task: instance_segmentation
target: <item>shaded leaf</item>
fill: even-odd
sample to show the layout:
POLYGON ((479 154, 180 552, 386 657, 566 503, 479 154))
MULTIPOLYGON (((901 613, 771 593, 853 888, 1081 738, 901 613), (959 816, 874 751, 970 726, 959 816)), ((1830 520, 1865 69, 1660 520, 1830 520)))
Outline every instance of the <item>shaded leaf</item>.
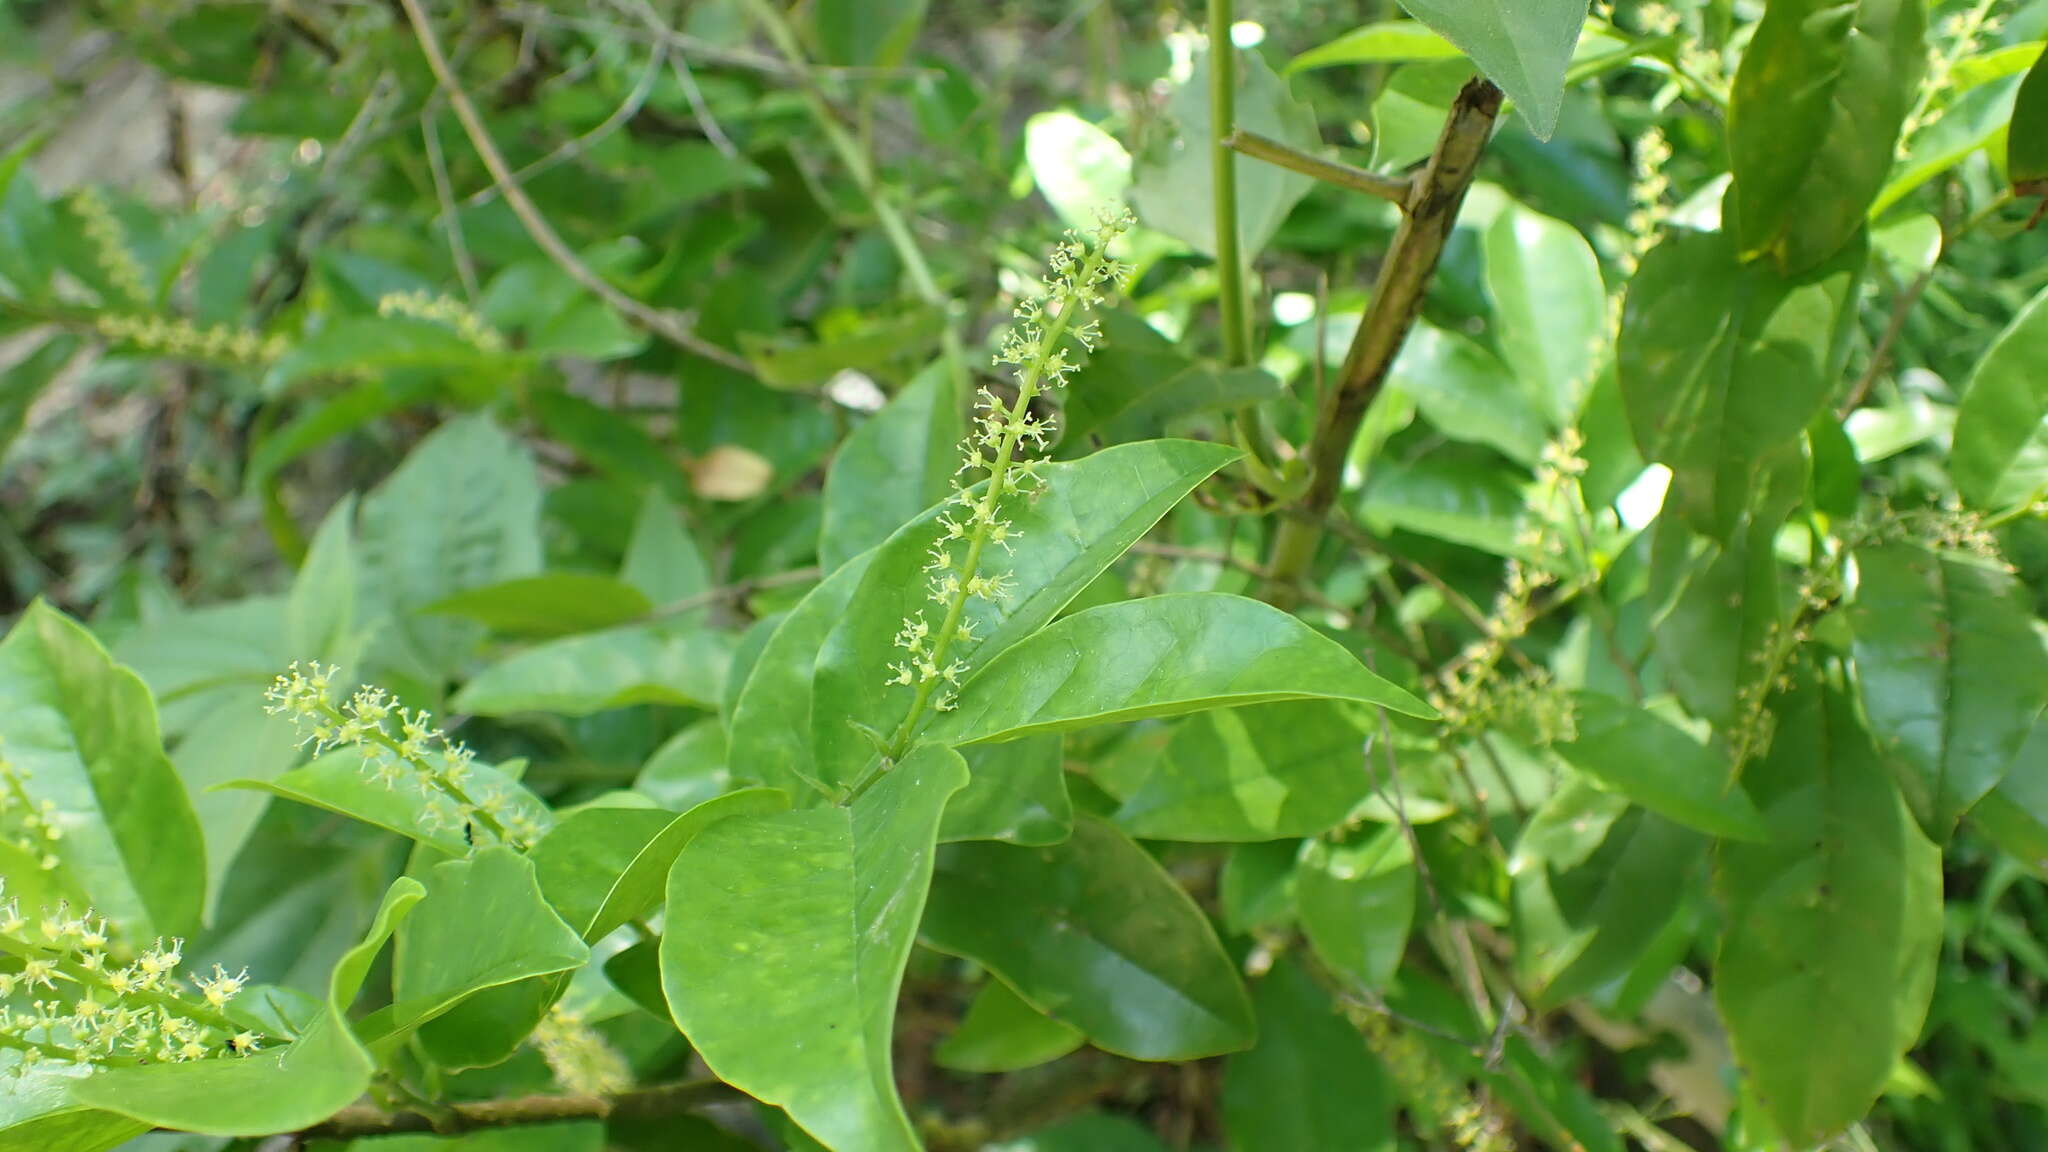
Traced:
POLYGON ((1399 827, 1385 826, 1363 841, 1337 846, 1319 838, 1304 843, 1295 876, 1295 899, 1304 933, 1321 961, 1358 988, 1381 990, 1389 986, 1406 947, 1417 891, 1417 869, 1407 840, 1399 827))
POLYGON ((1973 506, 1993 510, 2026 501, 2048 489, 2048 289, 2032 298, 1984 354, 1973 372, 1957 410, 1949 467, 1959 493, 1973 506))
POLYGON ((456 694, 452 707, 479 715, 498 716, 524 712, 544 712, 580 716, 633 704, 657 703, 716 710, 731 654, 730 637, 685 623, 666 622, 622 627, 541 643, 484 668, 456 694))
POLYGON ((1646 707, 1590 693, 1579 693, 1575 695, 1576 727, 1575 737, 1555 749, 1567 761, 1633 801, 1669 819, 1716 837, 1757 841, 1767 838, 1767 831, 1747 793, 1736 783, 1727 758, 1653 701, 1646 707))
POLYGON ((1403 8, 1458 47, 1513 100, 1539 139, 1549 139, 1555 128, 1561 108, 1566 73, 1588 12, 1586 0, 1400 0, 1403 8))
POLYGON ((1136 837, 1188 841, 1250 841, 1318 835, 1341 823, 1369 790, 1370 779, 1361 758, 1367 730, 1341 706, 1315 701, 1256 705, 1195 715, 1177 726, 1157 763, 1115 814, 1117 824, 1136 837))
POLYGON ((1072 806, 1066 786, 1062 739, 1055 734, 962 750, 971 770, 970 782, 949 802, 939 836, 941 842, 987 839, 1026 845, 1049 845, 1065 839, 1072 827, 1072 806))
POLYGON ((1013 1071, 1043 1064, 1072 1052, 1085 1041, 1081 1031, 1037 1011, 999 980, 990 979, 981 986, 959 1026, 933 1049, 933 1060, 941 1067, 968 1073, 993 1073, 1013 1071))
POLYGON ((1294 961, 1283 958, 1251 988, 1260 1039, 1253 1049, 1227 1057, 1222 1092, 1223 1120, 1234 1152, 1389 1152, 1396 1147, 1393 1126, 1394 1092, 1386 1074, 1357 1028, 1334 1010, 1330 997, 1294 961))

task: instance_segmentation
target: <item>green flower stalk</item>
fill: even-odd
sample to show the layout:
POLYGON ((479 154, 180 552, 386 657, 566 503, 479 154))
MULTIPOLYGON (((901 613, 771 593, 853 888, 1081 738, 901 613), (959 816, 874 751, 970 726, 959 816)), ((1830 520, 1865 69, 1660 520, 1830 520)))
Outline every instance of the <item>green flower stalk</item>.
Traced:
POLYGON ((901 757, 925 712, 953 708, 961 674, 967 670, 963 647, 979 640, 965 615, 970 600, 1004 603, 1015 585, 1010 573, 985 570, 991 544, 1009 552, 1020 534, 1005 514, 1016 496, 1029 497, 1043 486, 1036 457, 1021 455, 1020 448, 1044 449, 1052 429, 1029 412, 1035 398, 1064 386, 1077 367, 1069 342, 1092 351, 1100 337, 1099 323, 1088 316, 1129 274, 1128 266, 1108 255, 1108 247, 1133 223, 1127 212, 1105 212, 1086 237, 1073 232, 1052 251, 1044 293, 1020 302, 994 362, 1015 368, 1018 395, 1007 407, 989 388, 979 390, 975 426, 965 442, 949 510, 938 518, 944 536, 932 547, 926 567, 929 597, 938 614, 922 608, 906 619, 894 642, 905 656, 889 667, 888 685, 909 687, 914 695, 888 750, 890 759, 901 757), (977 489, 975 479, 983 474, 987 482, 977 489))
POLYGON ((16 899, 0 904, 0 1048, 15 1053, 12 1068, 22 1070, 44 1062, 112 1066, 191 1061, 249 1054, 278 1042, 226 1015, 226 1008, 247 985, 247 970, 231 973, 218 964, 204 977, 180 978, 184 940, 159 940, 138 954, 126 954, 112 938, 108 922, 89 909, 74 917, 64 902, 34 918, 23 914, 16 899))
POLYGON ((338 705, 335 700, 336 667, 295 661, 266 693, 268 713, 290 717, 314 757, 336 748, 350 748, 360 753, 363 773, 389 790, 405 782, 424 802, 419 820, 429 828, 461 827, 521 849, 531 845, 542 833, 530 817, 496 789, 476 786, 473 753, 433 724, 429 711, 405 708, 384 689, 364 685, 338 705))

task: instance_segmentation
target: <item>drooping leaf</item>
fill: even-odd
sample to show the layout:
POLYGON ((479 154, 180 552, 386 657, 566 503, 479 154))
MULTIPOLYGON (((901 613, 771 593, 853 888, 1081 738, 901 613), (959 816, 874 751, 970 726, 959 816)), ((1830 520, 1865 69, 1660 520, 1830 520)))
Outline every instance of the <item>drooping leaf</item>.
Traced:
MULTIPOLYGON (((1014 553, 988 556, 987 565, 1012 577, 1012 592, 1000 606, 972 599, 964 617, 980 638, 971 648, 957 646, 949 657, 967 665, 962 680, 1047 623, 1202 480, 1237 456, 1234 450, 1213 444, 1169 440, 1117 446, 1078 461, 1044 466, 1045 487, 1030 501, 1017 501, 1005 511, 1018 538, 1014 553)), ((892 737, 911 706, 911 689, 888 685, 887 667, 901 656, 893 641, 906 619, 929 606, 929 552, 944 533, 933 510, 901 529, 878 549, 857 590, 816 656, 811 726, 819 777, 834 786, 852 779, 874 756, 873 743, 857 724, 892 737)))
POLYGON ((1718 837, 1756 841, 1766 839, 1767 832, 1748 794, 1733 780, 1727 760, 1657 704, 1635 705, 1592 693, 1576 694, 1576 734, 1556 749, 1572 765, 1643 806, 1681 824, 1718 837))
MULTIPOLYGON (((1184 242, 1202 254, 1215 256, 1216 240, 1209 98, 1209 58, 1204 55, 1170 98, 1161 133, 1137 155, 1131 198, 1141 222, 1184 242)), ((1322 149, 1315 116, 1308 104, 1295 100, 1286 82, 1256 52, 1238 52, 1236 58, 1235 124, 1238 129, 1272 138, 1312 154, 1322 149)), ((1263 250, 1293 207, 1313 187, 1311 178, 1243 156, 1235 156, 1236 198, 1240 254, 1248 262, 1263 250)))
POLYGON ((453 708, 480 715, 499 716, 522 712, 546 712, 579 716, 638 703, 662 703, 715 711, 732 651, 730 637, 686 622, 666 622, 632 625, 540 643, 489 666, 470 680, 454 698, 453 708))
POLYGON ((1251 1008, 1235 970, 1201 911, 1148 853, 1104 822, 1082 815, 1067 842, 1041 849, 975 841, 942 848, 921 935, 932 947, 975 960, 994 973, 1039 1011, 1081 1030, 1096 1047, 1141 1060, 1191 1059, 1247 1047, 1255 1034, 1251 1008))
POLYGON ((190 800, 162 747, 156 708, 148 689, 135 673, 116 663, 83 626, 40 600, 32 603, 0 645, 0 757, 11 763, 32 803, 51 806, 49 817, 58 837, 42 847, 99 911, 139 937, 189 933, 198 926, 205 889, 204 842, 190 800))
POLYGON ((2018 91, 2007 137, 2007 172, 2016 194, 2026 196, 2048 196, 2048 62, 2048 56, 2037 57, 2018 91))
POLYGON ((158 1127, 217 1136, 267 1136, 311 1127, 357 1100, 367 1088, 374 1065, 344 1015, 368 975, 373 960, 425 893, 417 882, 403 876, 391 885, 365 937, 342 957, 331 972, 319 1015, 291 1043, 249 1056, 106 1070, 75 1082, 70 1094, 75 1101, 158 1127))
POLYGON ((1396 1147, 1393 1126, 1394 1091, 1387 1075, 1356 1027, 1334 1010, 1329 994, 1315 984, 1298 963, 1284 958, 1251 988, 1260 1039, 1254 1048, 1226 1058, 1222 1096, 1223 1120, 1233 1152, 1391 1152, 1396 1147))
POLYGON ((1675 231, 1646 256, 1629 286, 1617 351, 1620 386, 1636 441, 1646 459, 1668 465, 1674 473, 1669 501, 1698 532, 1724 539, 1757 485, 1757 469, 1773 451, 1793 442, 1825 404, 1838 375, 1838 350, 1862 261, 1861 246, 1853 246, 1833 262, 1797 280, 1783 279, 1763 264, 1738 265, 1731 243, 1722 235, 1675 231))
POLYGON ((2032 298, 1980 359, 1964 392, 1957 412, 1949 468, 1961 495, 1972 506, 1990 510, 2024 502, 2048 489, 2048 289, 2032 298))
POLYGON ((1900 788, 1924 833, 1944 844, 1962 815, 2002 780, 2048 703, 2048 650, 2033 629, 2031 606, 2021 585, 2004 570, 1963 556, 1931 552, 1908 543, 1858 550, 1856 594, 1849 616, 1855 639, 1856 674, 1870 728, 1880 747, 1899 769, 1900 788))
POLYGON ((1942 881, 1939 851, 1918 832, 1845 687, 1810 674, 1776 702, 1777 728, 1769 754, 1747 774, 1774 839, 1764 844, 1725 843, 1717 859, 1715 889, 1727 915, 1712 983, 1739 1064, 1784 1139, 1802 1147, 1819 1143, 1863 1117, 1886 1083, 1897 1057, 1916 1042, 1929 1001, 1941 941, 1942 881))
POLYGON ((1401 0, 1402 8, 1453 43, 1513 100, 1539 139, 1549 139, 1556 125, 1562 105, 1565 76, 1589 9, 1585 0, 1401 0))
POLYGON ((958 708, 941 714, 925 732, 928 739, 951 744, 965 744, 1222 707, 1307 699, 1344 700, 1380 705, 1407 715, 1428 717, 1432 710, 1403 690, 1369 671, 1343 647, 1287 614, 1255 600, 1218 593, 1190 593, 1109 604, 1066 617, 1006 650, 964 683, 958 708))
POLYGON ((933 1059, 939 1066, 961 1072, 992 1073, 1013 1071, 1043 1064, 1075 1050, 1085 1041, 1082 1032, 1033 1008, 1000 980, 991 979, 981 986, 959 1026, 934 1049, 933 1059))
POLYGON ((1318 835, 1341 823, 1370 789, 1370 778, 1361 758, 1367 730, 1342 706, 1316 701, 1255 705, 1200 714, 1180 723, 1152 770, 1114 816, 1117 825, 1136 837, 1185 841, 1252 841, 1318 835))
POLYGON ((1733 172, 1732 223, 1745 258, 1769 253, 1787 275, 1814 269, 1839 251, 1862 228, 1865 215, 1891 168, 1896 144, 1926 64, 1925 14, 1920 0, 1772 0, 1745 53, 1733 84, 1729 149, 1733 172))
POLYGON ((945 801, 967 781, 966 763, 950 749, 925 748, 907 758, 852 804, 768 815, 740 815, 712 824, 682 850, 669 877, 667 919, 660 952, 663 988, 676 1023, 719 1078, 788 1112, 800 1125, 839 1152, 910 1152, 920 1145, 894 1089, 890 1052, 896 994, 930 882, 934 843, 945 801), (802 1037, 801 1044, 761 1044, 762 1036, 802 1037))
POLYGON ((1499 213, 1485 233, 1485 277, 1506 358, 1521 378, 1527 394, 1537 398, 1551 427, 1564 427, 1576 417, 1592 384, 1607 325, 1607 297, 1596 255, 1582 234, 1571 225, 1513 205, 1499 213))
POLYGON ((1296 872, 1295 898, 1305 936, 1322 962, 1355 986, 1378 991, 1387 987, 1399 965, 1407 942, 1417 891, 1417 870, 1409 843, 1399 827, 1385 826, 1363 841, 1339 846, 1317 838, 1305 843, 1296 872))
POLYGON ((882 542, 898 527, 945 498, 958 465, 956 447, 965 433, 964 402, 943 362, 926 369, 844 440, 826 475, 819 561, 828 570, 836 569, 860 553, 882 542))

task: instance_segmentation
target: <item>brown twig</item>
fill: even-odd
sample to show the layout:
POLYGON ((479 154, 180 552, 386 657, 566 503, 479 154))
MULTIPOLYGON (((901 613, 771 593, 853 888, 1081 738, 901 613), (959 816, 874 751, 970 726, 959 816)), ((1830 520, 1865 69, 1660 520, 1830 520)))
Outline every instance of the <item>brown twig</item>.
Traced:
POLYGON ((1283 518, 1272 549, 1270 599, 1284 608, 1296 601, 1342 482, 1345 463, 1367 408, 1378 393, 1415 320, 1501 107, 1502 92, 1487 80, 1477 79, 1467 84, 1455 101, 1435 149, 1403 205, 1403 218, 1376 279, 1369 307, 1355 335, 1336 383, 1322 398, 1309 453, 1309 482, 1303 497, 1283 518))
POLYGON ((1224 147, 1261 161, 1328 183, 1405 206, 1418 188, 1415 178, 1399 179, 1380 175, 1361 168, 1322 158, 1262 135, 1237 129, 1222 141, 1224 147))
POLYGON ((486 1129, 525 1126, 595 1119, 659 1118, 691 1112, 712 1103, 745 1099, 737 1090, 711 1077, 658 1085, 613 1095, 580 1094, 538 1095, 452 1104, 438 1120, 416 1112, 387 1110, 370 1104, 351 1105, 321 1124, 294 1134, 299 1145, 317 1139, 340 1139, 404 1133, 432 1133, 453 1134, 486 1129))
POLYGON ((630 322, 688 352, 750 376, 756 375, 754 367, 740 356, 695 334, 685 316, 671 310, 655 308, 621 291, 590 269, 558 234, 519 185, 507 161, 492 140, 472 101, 461 87, 418 0, 400 0, 431 71, 499 191, 535 244, 570 277, 610 306, 630 322))
POLYGON ((1935 266, 1931 265, 1918 275, 1896 300, 1887 326, 1872 352, 1867 366, 1837 411, 1837 417, 1844 419, 1861 405, 1878 377, 1887 366, 1892 349, 1900 337, 1914 307, 1932 279, 1935 266))

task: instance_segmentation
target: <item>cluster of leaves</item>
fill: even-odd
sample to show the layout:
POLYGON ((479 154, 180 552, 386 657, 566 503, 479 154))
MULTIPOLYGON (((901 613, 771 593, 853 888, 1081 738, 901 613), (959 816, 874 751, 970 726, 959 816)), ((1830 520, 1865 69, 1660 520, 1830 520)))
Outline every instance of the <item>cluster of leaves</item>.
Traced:
POLYGON ((2048 182, 2048 1, 1407 0, 1361 28, 1347 5, 924 4, 921 0, 603 0, 584 7, 400 0, 390 4, 123 3, 0 10, 0 293, 0 830, 0 1150, 250 1146, 275 1133, 374 1148, 1152 1150, 1981 1148, 2048 1143, 2048 884, 2048 241, 2029 225, 2048 182), (1438 163, 1474 115, 1486 140, 1477 173, 1438 163), (1356 400, 1329 474, 1316 450, 1356 400), (1234 128, 1280 164, 1221 150, 1234 128))

